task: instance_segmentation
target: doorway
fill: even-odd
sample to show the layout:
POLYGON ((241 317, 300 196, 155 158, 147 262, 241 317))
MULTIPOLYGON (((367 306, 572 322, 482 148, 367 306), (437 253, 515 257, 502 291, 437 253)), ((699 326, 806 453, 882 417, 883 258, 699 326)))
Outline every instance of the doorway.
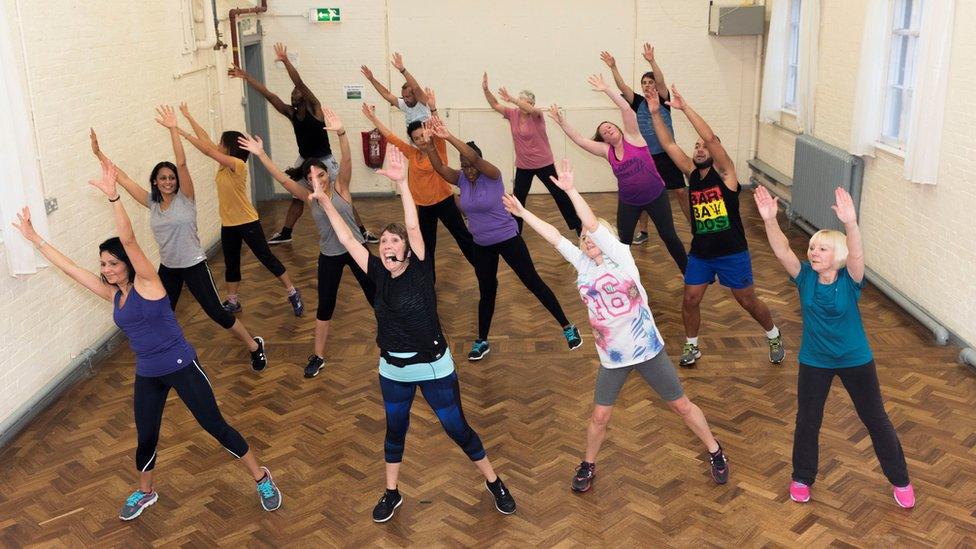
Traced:
MULTIPOLYGON (((246 131, 252 135, 258 135, 263 138, 265 150, 271 155, 271 145, 268 116, 268 103, 262 95, 252 87, 245 84, 244 102, 245 109, 246 131)), ((265 81, 261 39, 259 33, 242 40, 243 52, 242 59, 243 69, 261 83, 265 81)), ((251 194, 253 202, 272 199, 276 198, 273 182, 269 174, 256 159, 252 159, 248 162, 251 185, 251 194)))

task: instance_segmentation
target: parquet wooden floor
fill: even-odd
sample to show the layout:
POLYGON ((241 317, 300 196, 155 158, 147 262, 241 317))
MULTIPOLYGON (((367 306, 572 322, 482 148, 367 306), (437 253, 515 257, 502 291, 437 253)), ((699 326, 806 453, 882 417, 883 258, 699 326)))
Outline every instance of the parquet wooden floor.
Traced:
MULTIPOLYGON (((294 319, 278 285, 248 253, 242 291, 244 318, 252 332, 266 337, 271 364, 261 375, 251 372, 239 344, 207 319, 188 294, 180 303, 178 315, 213 382, 223 413, 273 471, 284 496, 284 506, 276 513, 262 512, 250 481, 172 394, 164 418, 157 468, 158 503, 131 524, 115 518, 124 499, 136 485, 132 412, 133 356, 125 344, 92 377, 71 389, 0 453, 0 543, 6 546, 520 546, 700 547, 705 546, 976 546, 976 375, 953 361, 958 349, 936 347, 925 330, 872 288, 865 290, 862 306, 889 411, 903 443, 919 502, 912 512, 896 507, 873 453, 870 440, 838 382, 830 395, 821 436, 821 473, 810 504, 795 505, 788 496, 800 324, 796 294, 770 253, 749 196, 742 197, 758 286, 784 333, 790 354, 783 366, 768 365, 762 331, 720 287, 709 290, 703 305, 702 358, 696 371, 680 370, 687 393, 700 405, 731 458, 732 478, 727 486, 712 485, 698 441, 635 375, 630 379, 619 400, 593 490, 581 496, 570 493, 569 482, 582 453, 598 357, 587 329, 583 348, 568 353, 559 329, 503 264, 490 355, 479 363, 458 362, 466 412, 518 502, 518 514, 503 517, 495 511, 476 471, 443 432, 421 398, 417 398, 400 485, 406 501, 390 523, 375 525, 369 513, 382 491, 384 417, 376 376, 375 322, 351 276, 344 276, 323 373, 309 381, 300 372, 312 347, 317 239, 308 213, 301 219, 294 243, 275 248, 310 303, 306 318, 294 319)), ((473 272, 443 229, 437 255, 440 313, 456 356, 464 356, 476 330, 477 288, 473 272)), ((679 274, 654 234, 648 244, 634 249, 657 321, 674 357, 682 341, 679 274)), ((571 268, 530 230, 526 237, 540 271, 557 294, 571 319, 585 327, 585 310, 576 296, 571 268)), ((371 227, 400 216, 395 198, 360 199, 356 203, 371 227)), ((261 208, 268 234, 283 219, 284 202, 261 208)), ((548 196, 533 196, 529 205, 556 223, 558 213, 548 196)), ((612 220, 615 195, 589 195, 597 211, 612 220)), ((807 236, 797 229, 789 232, 794 248, 803 251, 807 236)), ((680 233, 688 241, 686 220, 675 214, 680 233)), ((218 281, 222 276, 222 260, 211 261, 218 281)))

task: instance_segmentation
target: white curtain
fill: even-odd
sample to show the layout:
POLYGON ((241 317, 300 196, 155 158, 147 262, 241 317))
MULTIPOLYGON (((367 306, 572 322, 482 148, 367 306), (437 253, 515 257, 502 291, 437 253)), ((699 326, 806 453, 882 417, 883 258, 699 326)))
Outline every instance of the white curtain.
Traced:
POLYGON ((762 92, 760 110, 760 122, 779 122, 786 80, 786 58, 788 54, 789 42, 789 22, 790 0, 776 0, 773 2, 766 47, 766 51, 763 71, 762 92))
POLYGON ((853 112, 851 142, 849 148, 851 154, 862 156, 875 156, 875 144, 880 138, 884 105, 884 83, 886 68, 883 60, 887 59, 887 40, 889 36, 891 0, 869 0, 865 19, 853 112))
POLYGON ((820 0, 802 0, 800 8, 799 46, 798 72, 796 96, 798 123, 802 132, 812 136, 814 130, 815 98, 819 53, 820 15, 820 0))
POLYGON ((0 221, 2 225, 3 244, 9 272, 13 276, 36 273, 38 267, 45 264, 42 258, 11 224, 23 206, 30 206, 33 224, 39 233, 46 238, 48 233, 47 218, 44 208, 41 181, 28 105, 21 84, 21 77, 17 58, 20 54, 19 43, 14 41, 11 35, 9 22, 14 20, 7 13, 7 2, 0 2, 0 81, 0 142, 4 144, 0 149, 0 221))
POLYGON ((946 100, 955 0, 926 1, 923 9, 918 41, 913 104, 910 112, 906 143, 904 171, 906 179, 916 183, 935 184, 937 180, 946 100))

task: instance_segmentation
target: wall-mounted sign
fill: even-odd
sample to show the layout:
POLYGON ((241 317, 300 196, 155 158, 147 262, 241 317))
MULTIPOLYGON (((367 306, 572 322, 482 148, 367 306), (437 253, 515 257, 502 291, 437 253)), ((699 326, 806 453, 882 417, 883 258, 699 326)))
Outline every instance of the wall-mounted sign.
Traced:
POLYGON ((343 87, 345 94, 346 99, 351 99, 358 100, 363 99, 364 85, 355 84, 357 85, 344 85, 343 87))
POLYGON ((340 8, 311 8, 309 14, 309 18, 311 22, 340 22, 340 8))
POLYGON ((247 36, 256 35, 258 31, 257 21, 257 17, 252 16, 239 19, 238 23, 239 25, 239 31, 241 36, 247 36))

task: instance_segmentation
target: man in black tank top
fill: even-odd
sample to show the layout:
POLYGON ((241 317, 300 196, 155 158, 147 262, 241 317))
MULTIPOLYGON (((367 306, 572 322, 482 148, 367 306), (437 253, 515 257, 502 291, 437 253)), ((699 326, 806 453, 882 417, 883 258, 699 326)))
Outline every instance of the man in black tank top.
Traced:
MULTIPOLYGON (((338 173, 339 166, 332 153, 328 135, 324 128, 324 116, 321 103, 301 78, 297 70, 288 58, 287 49, 283 44, 277 42, 274 46, 277 61, 281 61, 294 85, 291 95, 291 103, 287 104, 278 96, 270 91, 265 85, 243 70, 235 65, 228 70, 229 76, 243 79, 256 90, 280 113, 292 123, 299 151, 299 156, 294 167, 299 168, 305 160, 318 159, 323 161, 329 169, 330 179, 334 182, 338 173)), ((304 203, 300 200, 292 198, 286 217, 283 228, 268 239, 268 244, 273 245, 291 242, 293 227, 304 211, 304 203)), ((355 218, 361 232, 369 243, 375 243, 379 240, 363 226, 358 210, 353 206, 355 218)), ((307 184, 303 179, 300 183, 307 184)))
POLYGON ((701 353, 698 346, 698 333, 700 326, 700 304, 705 292, 717 275, 720 283, 730 289, 737 302, 762 326, 768 341, 770 363, 780 364, 785 355, 780 332, 774 323, 769 309, 755 293, 750 257, 739 208, 740 187, 732 160, 708 124, 683 99, 672 85, 672 100, 668 103, 672 109, 683 111, 699 136, 692 159, 685 154, 668 131, 660 114, 660 104, 656 93, 646 97, 657 135, 664 149, 678 167, 689 179, 689 207, 693 238, 686 271, 682 310, 682 316, 687 338, 682 350, 680 366, 693 368, 701 353))

